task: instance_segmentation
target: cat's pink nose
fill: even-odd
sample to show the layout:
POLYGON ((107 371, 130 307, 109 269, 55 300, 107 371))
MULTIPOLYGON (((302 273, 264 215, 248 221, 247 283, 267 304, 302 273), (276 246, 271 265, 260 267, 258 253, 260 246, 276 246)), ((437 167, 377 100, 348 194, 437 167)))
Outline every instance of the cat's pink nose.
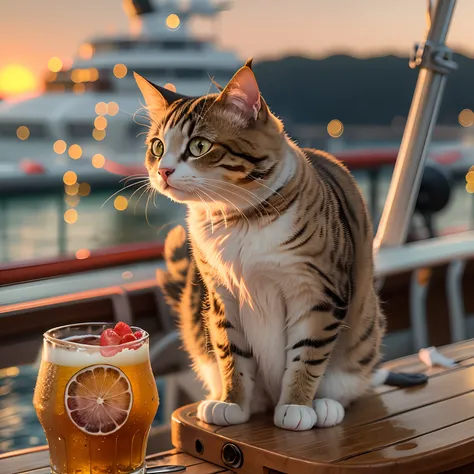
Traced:
POLYGON ((166 184, 167 182, 169 177, 175 170, 176 169, 166 168, 158 168, 158 172, 166 184))

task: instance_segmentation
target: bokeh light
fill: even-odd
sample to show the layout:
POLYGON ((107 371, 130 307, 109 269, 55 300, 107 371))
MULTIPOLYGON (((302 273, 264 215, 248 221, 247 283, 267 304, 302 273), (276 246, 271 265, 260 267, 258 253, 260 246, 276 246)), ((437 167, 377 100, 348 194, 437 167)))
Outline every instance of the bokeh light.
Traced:
POLYGON ((129 279, 133 278, 133 273, 130 271, 125 271, 122 273, 122 277, 125 279, 129 279))
POLYGON ((119 211, 123 211, 127 208, 128 204, 128 199, 123 196, 117 196, 114 201, 114 205, 115 209, 119 211))
POLYGON ((104 130, 100 130, 94 129, 92 133, 93 138, 98 141, 102 141, 105 137, 106 135, 106 131, 104 130))
POLYGON ((328 124, 327 127, 327 131, 330 136, 334 138, 338 138, 339 137, 343 134, 344 128, 344 127, 341 121, 336 119, 332 119, 328 124))
POLYGON ((119 111, 119 105, 115 102, 109 102, 107 106, 107 114, 111 116, 115 116, 119 111))
POLYGON ((170 14, 166 19, 166 23, 167 27, 173 30, 178 28, 180 25, 180 19, 178 15, 174 14, 170 14))
POLYGON ((78 217, 78 214, 76 210, 74 209, 67 209, 64 214, 64 218, 65 222, 69 224, 73 224, 77 221, 78 217))
POLYGON ((57 140, 53 145, 53 149, 55 153, 60 154, 66 153, 65 152, 67 148, 67 143, 63 140, 57 140))
POLYGON ((176 92, 176 87, 175 85, 171 83, 168 83, 164 85, 164 89, 165 88, 173 92, 176 92))
POLYGON ((77 182, 71 185, 66 185, 65 188, 65 193, 70 196, 76 196, 78 193, 79 189, 79 185, 77 182))
POLYGON ((69 156, 73 159, 79 159, 82 155, 82 149, 79 144, 74 144, 70 146, 68 152, 69 156))
POLYGON ((59 72, 62 68, 63 64, 60 58, 56 57, 53 57, 49 59, 48 64, 48 69, 53 72, 59 72))
POLYGON ((99 116, 95 118, 94 123, 94 127, 98 130, 105 130, 105 129, 107 126, 107 119, 103 116, 99 116))
POLYGON ((17 136, 20 140, 26 140, 30 136, 30 132, 28 127, 26 126, 19 126, 16 132, 17 136))
POLYGON ((65 201, 68 206, 73 207, 77 206, 78 205, 80 201, 80 197, 78 195, 74 195, 70 196, 71 195, 66 195, 65 197, 65 201))
POLYGON ((28 68, 19 64, 10 64, 0 69, 0 95, 6 97, 34 91, 38 87, 37 80, 31 70, 28 68))
POLYGON ((95 113, 98 115, 106 115, 107 113, 107 104, 104 102, 98 102, 95 107, 95 113))
POLYGON ((89 43, 84 43, 80 46, 79 51, 79 55, 81 58, 86 60, 92 58, 93 55, 95 51, 94 47, 89 43))
POLYGON ((115 76, 116 77, 120 79, 125 77, 126 76, 128 71, 127 67, 123 64, 116 64, 113 69, 113 73, 115 76))
POLYGON ((87 249, 80 249, 76 251, 76 259, 86 259, 90 256, 91 252, 87 249))
POLYGON ((73 93, 77 94, 78 95, 83 94, 85 91, 85 85, 82 83, 77 83, 79 84, 74 84, 74 86, 72 88, 73 93))
POLYGON ((78 191, 80 196, 84 197, 89 195, 91 191, 91 186, 86 182, 84 182, 79 184, 79 189, 78 191))
POLYGON ((101 154, 95 154, 92 159, 92 165, 96 168, 101 168, 104 166, 105 162, 105 157, 101 154))
POLYGON ((474 124, 474 113, 472 110, 468 109, 464 109, 459 113, 458 120, 460 125, 464 127, 468 127, 474 124))
POLYGON ((77 174, 73 171, 68 171, 64 173, 63 180, 64 184, 71 186, 77 183, 77 174))

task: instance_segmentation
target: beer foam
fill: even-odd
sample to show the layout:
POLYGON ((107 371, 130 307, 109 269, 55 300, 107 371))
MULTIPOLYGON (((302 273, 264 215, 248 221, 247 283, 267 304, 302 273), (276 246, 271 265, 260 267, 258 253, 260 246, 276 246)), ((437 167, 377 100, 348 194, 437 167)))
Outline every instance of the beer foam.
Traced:
POLYGON ((139 348, 135 350, 131 349, 124 349, 112 356, 106 356, 102 355, 98 346, 93 346, 89 349, 72 350, 57 346, 53 347, 45 342, 43 349, 43 360, 60 366, 77 367, 86 367, 92 365, 112 365, 121 367, 134 365, 146 362, 149 358, 148 349, 148 345, 144 344, 139 348))

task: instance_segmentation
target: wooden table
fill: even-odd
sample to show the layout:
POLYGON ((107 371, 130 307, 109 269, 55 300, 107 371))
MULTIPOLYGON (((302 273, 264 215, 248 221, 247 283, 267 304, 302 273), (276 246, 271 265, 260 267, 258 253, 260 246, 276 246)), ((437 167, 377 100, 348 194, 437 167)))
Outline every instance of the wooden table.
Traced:
MULTIPOLYGON (((259 416, 247 424, 231 427, 213 427, 200 422, 195 417, 196 405, 182 407, 174 413, 172 419, 173 444, 178 449, 148 457, 148 465, 179 464, 188 466, 186 473, 193 474, 219 473, 268 474, 414 474, 448 472, 455 474, 474 474, 474 339, 442 348, 440 352, 457 360, 458 366, 448 369, 437 367, 428 370, 415 356, 399 359, 385 365, 394 370, 412 372, 426 372, 431 378, 426 386, 407 389, 378 388, 378 393, 364 398, 349 410, 343 423, 336 427, 296 433, 274 428, 271 416, 259 416), (222 448, 228 443, 233 443, 243 454, 243 465, 237 469, 229 469, 221 459, 222 448)), ((48 474, 48 451, 43 447, 0 455, 0 474, 48 474)))
MULTIPOLYGON (((0 455, 0 474, 50 474, 49 463, 49 456, 47 447, 41 447, 19 451, 8 454, 0 455)), ((174 465, 183 465, 188 466, 184 474, 234 474, 225 468, 209 463, 176 449, 147 457, 147 465, 149 467, 169 464, 174 465)))
POLYGON ((225 465, 221 457, 224 446, 228 443, 236 445, 242 452, 243 464, 236 472, 248 474, 386 474, 409 474, 446 472, 474 474, 474 339, 442 348, 440 352, 460 362, 456 368, 446 369, 438 367, 429 369, 414 356, 396 360, 385 365, 393 370, 412 372, 426 372, 430 377, 428 384, 408 389, 379 388, 377 394, 365 397, 347 410, 346 418, 341 425, 331 428, 299 432, 285 431, 274 427, 271 415, 255 417, 250 423, 229 427, 213 427, 196 420, 196 405, 179 408, 172 417, 173 445, 184 451, 216 464, 225 465))

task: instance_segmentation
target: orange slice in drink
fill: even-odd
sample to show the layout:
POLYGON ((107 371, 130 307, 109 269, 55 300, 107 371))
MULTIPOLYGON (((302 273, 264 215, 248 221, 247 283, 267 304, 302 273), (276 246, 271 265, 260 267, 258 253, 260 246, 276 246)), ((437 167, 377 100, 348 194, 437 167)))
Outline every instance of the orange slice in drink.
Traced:
POLYGON ((133 397, 131 385, 126 375, 116 367, 108 365, 94 365, 83 369, 76 373, 69 381, 65 390, 65 406, 69 417, 75 426, 82 431, 91 435, 108 435, 120 429, 126 422, 132 407, 133 397))

